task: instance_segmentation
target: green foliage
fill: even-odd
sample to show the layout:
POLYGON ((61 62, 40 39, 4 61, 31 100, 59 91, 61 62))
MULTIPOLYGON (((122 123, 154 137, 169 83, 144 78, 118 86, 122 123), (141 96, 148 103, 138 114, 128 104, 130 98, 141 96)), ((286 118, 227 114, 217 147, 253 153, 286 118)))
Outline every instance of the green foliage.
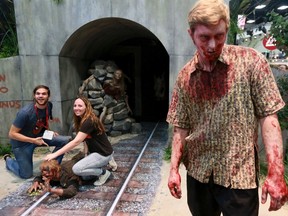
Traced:
POLYGON ((288 56, 288 16, 283 16, 273 11, 270 13, 268 13, 269 19, 269 20, 271 23, 270 33, 271 33, 276 40, 277 48, 282 51, 284 51, 288 56))
MULTIPOLYGON (((17 35, 16 26, 15 16, 14 9, 14 5, 13 1, 7 0, 5 1, 1 1, 0 4, 0 58, 4 58, 12 56, 15 56, 19 54, 17 35)), ((54 0, 52 1, 56 4, 60 4, 64 2, 64 0, 54 0)))
POLYGON ((0 58, 3 58, 18 55, 18 45, 16 28, 16 24, 14 10, 14 6, 13 1, 1 1, 0 4, 0 54, 0 58))
POLYGON ((229 31, 227 37, 227 43, 230 44, 235 44, 236 42, 236 35, 239 34, 243 33, 243 32, 238 26, 238 17, 239 11, 243 6, 240 5, 242 4, 241 0, 233 0, 229 2, 230 12, 230 24, 229 31))
POLYGON ((4 155, 12 152, 11 147, 11 145, 10 144, 4 145, 1 144, 0 147, 0 155, 4 155))
POLYGON ((18 44, 16 32, 13 31, 13 29, 8 29, 6 33, 4 37, 3 37, 1 42, 0 43, 0 58, 4 58, 12 56, 14 56, 18 55, 18 44))
POLYGON ((286 73, 285 75, 279 76, 277 79, 277 84, 281 95, 286 104, 285 107, 278 112, 278 117, 280 125, 282 130, 287 130, 288 128, 288 104, 287 106, 288 100, 288 76, 286 73))
POLYGON ((243 31, 238 27, 237 23, 237 19, 233 19, 233 21, 231 18, 230 25, 227 39, 227 43, 230 44, 235 44, 236 40, 236 35, 238 34, 242 35, 240 34, 243 34, 243 31))
POLYGON ((239 8, 239 12, 243 13, 243 11, 246 11, 252 3, 251 0, 240 0, 239 8))
POLYGON ((166 161, 170 161, 171 159, 171 157, 172 149, 170 144, 166 149, 165 147, 164 156, 164 160, 166 161))

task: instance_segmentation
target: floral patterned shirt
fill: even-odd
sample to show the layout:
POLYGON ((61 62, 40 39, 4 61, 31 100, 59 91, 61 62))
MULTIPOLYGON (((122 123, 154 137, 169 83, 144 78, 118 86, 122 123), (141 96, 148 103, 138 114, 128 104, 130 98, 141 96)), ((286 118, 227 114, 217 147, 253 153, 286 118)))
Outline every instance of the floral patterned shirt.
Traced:
POLYGON ((215 67, 212 72, 202 71, 198 65, 197 53, 184 67, 180 72, 177 78, 172 97, 167 117, 167 122, 175 126, 182 128, 190 129, 189 135, 186 139, 186 144, 183 159, 189 175, 201 182, 206 183, 213 172, 214 183, 227 187, 238 189, 243 189, 256 188, 258 179, 258 147, 257 143, 259 119, 275 113, 285 105, 282 99, 269 65, 263 55, 251 48, 229 45, 224 45, 222 53, 217 62, 215 67))

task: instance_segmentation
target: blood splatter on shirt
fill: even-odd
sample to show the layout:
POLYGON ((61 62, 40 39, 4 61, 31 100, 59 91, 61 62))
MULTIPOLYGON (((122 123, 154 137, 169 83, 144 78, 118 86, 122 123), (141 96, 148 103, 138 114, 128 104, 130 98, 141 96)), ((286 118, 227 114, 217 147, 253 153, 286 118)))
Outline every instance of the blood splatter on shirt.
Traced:
POLYGON ((260 53, 251 48, 229 45, 225 45, 214 69, 210 72, 202 70, 198 63, 197 53, 182 69, 179 73, 176 81, 167 117, 167 122, 178 127, 190 129, 190 133, 186 140, 187 141, 184 162, 190 175, 201 182, 208 182, 210 176, 213 171, 214 183, 233 188, 242 189, 257 188, 258 164, 256 159, 258 152, 257 137, 258 139, 258 127, 259 119, 275 113, 286 105, 282 99, 269 65, 264 56, 260 53))

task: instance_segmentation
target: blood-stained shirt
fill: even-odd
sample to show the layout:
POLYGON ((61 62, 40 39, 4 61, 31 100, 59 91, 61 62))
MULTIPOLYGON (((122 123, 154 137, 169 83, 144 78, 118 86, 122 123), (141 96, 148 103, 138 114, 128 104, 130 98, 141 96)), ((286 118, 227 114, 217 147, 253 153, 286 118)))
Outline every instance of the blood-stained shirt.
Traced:
POLYGON ((225 45, 213 71, 209 72, 201 70, 198 64, 197 53, 183 68, 178 75, 174 89, 167 117, 167 122, 178 127, 191 130, 186 138, 185 150, 183 156, 183 161, 189 175, 201 182, 207 183, 212 173, 215 185, 216 184, 237 189, 248 189, 257 187, 257 183, 259 171, 258 156, 258 147, 257 143, 259 119, 272 114, 283 108, 285 104, 282 99, 270 67, 264 56, 260 53, 251 48, 229 45, 225 45))

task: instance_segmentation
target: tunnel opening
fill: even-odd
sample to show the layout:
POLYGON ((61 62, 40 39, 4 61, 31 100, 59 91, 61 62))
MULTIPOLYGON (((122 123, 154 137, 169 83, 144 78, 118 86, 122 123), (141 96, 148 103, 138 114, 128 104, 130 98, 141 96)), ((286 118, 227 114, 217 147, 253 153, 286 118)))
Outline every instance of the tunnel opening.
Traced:
POLYGON ((127 93, 129 97, 129 102, 137 121, 155 121, 159 120, 161 121, 165 120, 168 108, 168 91, 169 69, 169 59, 167 54, 162 45, 153 40, 142 38, 135 38, 123 42, 114 47, 114 50, 105 57, 103 58, 113 60, 124 72, 130 78, 131 82, 127 82, 127 93), (141 88, 137 91, 138 86, 134 83, 139 83, 141 88), (138 74, 134 71, 141 70, 138 74), (138 102, 142 106, 137 106, 138 102), (136 82, 138 78, 140 81, 136 82), (141 109, 137 110, 134 109, 141 109))
POLYGON ((73 98, 73 94, 75 95, 81 82, 89 77, 88 71, 91 64, 96 60, 113 61, 120 68, 121 68, 130 81, 126 81, 127 89, 127 94, 129 98, 129 103, 133 113, 132 117, 138 122, 145 121, 164 121, 167 113, 169 100, 169 56, 165 48, 156 36, 147 29, 139 24, 122 18, 104 18, 87 24, 78 29, 74 34, 70 36, 63 47, 59 56, 62 60, 60 62, 60 78, 64 79, 69 75, 70 79, 74 79, 74 84, 68 87, 74 89, 74 93, 70 95, 63 88, 62 96, 68 98, 73 98))

